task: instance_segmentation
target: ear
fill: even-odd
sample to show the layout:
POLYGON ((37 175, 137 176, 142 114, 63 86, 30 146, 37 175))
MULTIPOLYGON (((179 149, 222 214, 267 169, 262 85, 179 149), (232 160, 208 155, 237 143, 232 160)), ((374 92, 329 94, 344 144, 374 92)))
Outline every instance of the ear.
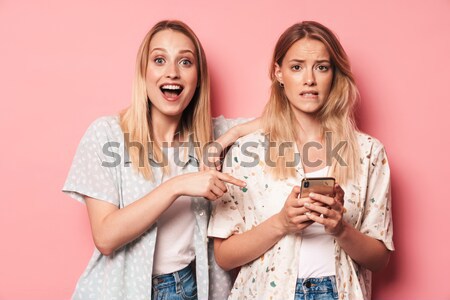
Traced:
POLYGON ((284 84, 283 79, 281 68, 278 64, 279 63, 275 63, 275 68, 274 73, 277 79, 280 84, 284 84))

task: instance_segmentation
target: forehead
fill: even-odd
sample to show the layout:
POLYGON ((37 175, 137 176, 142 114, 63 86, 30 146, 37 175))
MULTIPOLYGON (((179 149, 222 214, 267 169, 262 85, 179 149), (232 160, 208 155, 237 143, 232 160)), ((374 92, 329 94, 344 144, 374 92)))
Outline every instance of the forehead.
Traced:
POLYGON ((286 54, 285 59, 293 59, 304 60, 308 59, 323 60, 329 60, 330 56, 328 51, 325 45, 320 41, 313 39, 308 38, 304 38, 295 42, 289 49, 286 54))
POLYGON ((189 50, 195 53, 195 48, 194 44, 190 38, 183 33, 170 29, 165 29, 154 34, 150 42, 150 51, 156 48, 159 48, 168 51, 173 51, 177 52, 187 50, 189 50))

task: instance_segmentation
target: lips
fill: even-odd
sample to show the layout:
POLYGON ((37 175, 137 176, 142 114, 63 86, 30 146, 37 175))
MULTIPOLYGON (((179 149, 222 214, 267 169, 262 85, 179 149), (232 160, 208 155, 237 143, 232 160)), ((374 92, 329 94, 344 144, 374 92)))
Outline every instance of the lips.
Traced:
POLYGON ((183 86, 182 86, 178 84, 164 84, 160 86, 160 89, 166 99, 171 101, 176 100, 183 90, 184 89, 183 86))
POLYGON ((318 99, 318 95, 319 95, 318 91, 312 90, 305 90, 307 91, 302 91, 299 96, 305 99, 309 99, 314 100, 314 101, 318 99))
POLYGON ((318 91, 310 90, 306 90, 308 91, 303 91, 299 94, 302 96, 309 97, 313 97, 318 96, 319 92, 318 94, 318 91))

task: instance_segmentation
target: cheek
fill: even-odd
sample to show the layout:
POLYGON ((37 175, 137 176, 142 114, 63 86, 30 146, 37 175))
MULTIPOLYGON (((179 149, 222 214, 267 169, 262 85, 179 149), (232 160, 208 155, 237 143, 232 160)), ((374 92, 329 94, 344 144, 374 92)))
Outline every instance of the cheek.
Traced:
POLYGON ((157 71, 153 70, 147 70, 145 80, 145 82, 147 86, 148 87, 156 84, 157 80, 160 76, 159 76, 157 71))
POLYGON ((322 88, 328 95, 331 90, 333 80, 333 76, 329 76, 325 78, 324 79, 322 82, 322 88))

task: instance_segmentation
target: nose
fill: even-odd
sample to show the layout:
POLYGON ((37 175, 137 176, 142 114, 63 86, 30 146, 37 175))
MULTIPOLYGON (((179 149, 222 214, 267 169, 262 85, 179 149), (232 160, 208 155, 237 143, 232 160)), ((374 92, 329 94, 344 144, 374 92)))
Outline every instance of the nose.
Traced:
POLYGON ((310 70, 306 72, 304 81, 304 85, 309 86, 315 86, 316 84, 316 82, 313 70, 310 70))
POLYGON ((179 78, 180 76, 178 65, 176 62, 171 63, 167 64, 166 77, 172 79, 179 78))

